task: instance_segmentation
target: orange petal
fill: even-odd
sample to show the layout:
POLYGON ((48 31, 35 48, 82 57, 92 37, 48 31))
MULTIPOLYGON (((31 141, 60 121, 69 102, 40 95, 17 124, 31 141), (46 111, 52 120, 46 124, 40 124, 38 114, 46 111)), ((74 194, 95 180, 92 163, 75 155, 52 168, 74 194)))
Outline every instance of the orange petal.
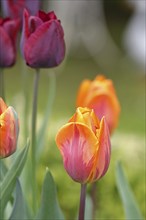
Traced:
POLYGON ((0 157, 6 157, 12 154, 16 149, 17 140, 18 136, 19 128, 19 124, 16 112, 15 111, 13 108, 14 107, 8 107, 0 116, 0 157))
POLYGON ((80 106, 85 107, 84 104, 84 100, 85 100, 88 93, 88 89, 90 88, 91 81, 89 80, 84 80, 81 84, 79 89, 77 97, 76 106, 79 107, 80 106))
POLYGON ((7 108, 7 106, 1 97, 0 98, 0 116, 7 108))
POLYGON ((114 129, 115 129, 118 123, 119 116, 120 112, 120 106, 118 100, 111 95, 109 94, 98 94, 88 102, 88 107, 94 109, 95 113, 100 120, 103 116, 106 116, 106 118, 109 128, 111 134, 114 129))
POLYGON ((89 127, 94 133, 96 133, 96 129, 100 127, 99 126, 100 123, 93 110, 93 109, 78 107, 75 114, 73 116, 69 121, 70 122, 77 122, 82 123, 89 127))
POLYGON ((95 158, 93 169, 90 174, 89 179, 88 181, 91 182, 96 180, 100 178, 106 173, 109 166, 110 161, 111 147, 110 140, 110 136, 108 126, 105 117, 103 117, 100 124, 100 130, 98 132, 99 138, 98 136, 99 142, 99 146, 97 154, 95 158))

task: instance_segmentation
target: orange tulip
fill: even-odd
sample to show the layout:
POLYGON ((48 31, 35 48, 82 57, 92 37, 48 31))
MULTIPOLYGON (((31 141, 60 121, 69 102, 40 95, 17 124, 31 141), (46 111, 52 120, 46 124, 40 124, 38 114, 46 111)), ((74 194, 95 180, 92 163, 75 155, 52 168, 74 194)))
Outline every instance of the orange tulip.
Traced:
POLYGON ((71 177, 75 181, 82 183, 93 182, 97 180, 103 176, 106 172, 109 166, 110 158, 110 142, 108 126, 104 117, 99 121, 95 114, 93 110, 87 108, 83 108, 79 107, 76 112, 66 125, 62 126, 56 137, 56 142, 59 149, 63 157, 64 165, 67 172, 71 177))
POLYGON ((19 130, 19 124, 17 114, 14 109, 14 108, 10 106, 8 108, 7 106, 3 100, 4 99, 0 98, 0 158, 4 158, 9 156, 15 152, 17 143, 18 136, 19 130))
POLYGON ((112 82, 110 79, 106 79, 103 75, 99 75, 92 81, 88 80, 84 80, 81 84, 78 92, 76 105, 81 107, 87 107, 93 109, 94 109, 95 113, 100 120, 103 116, 105 116, 109 127, 110 133, 111 134, 117 126, 119 118, 120 109, 120 105, 112 82))

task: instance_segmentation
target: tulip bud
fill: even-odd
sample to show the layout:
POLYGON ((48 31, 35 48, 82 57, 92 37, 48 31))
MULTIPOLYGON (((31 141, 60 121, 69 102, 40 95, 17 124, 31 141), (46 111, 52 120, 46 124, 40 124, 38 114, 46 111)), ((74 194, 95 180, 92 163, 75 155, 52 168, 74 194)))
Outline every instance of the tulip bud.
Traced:
POLYGON ((71 177, 75 181, 82 183, 93 182, 97 180, 103 176, 106 172, 109 166, 110 158, 110 150, 111 148, 110 143, 110 139, 108 127, 106 121, 104 117, 99 121, 95 114, 93 110, 87 108, 83 108, 79 107, 76 112, 70 120, 69 120, 67 124, 60 128, 57 134, 56 138, 56 142, 59 149, 63 157, 64 166, 67 172, 71 177))
POLYGON ((112 133, 117 126, 119 118, 120 110, 120 106, 114 87, 112 81, 108 79, 101 75, 99 75, 92 81, 88 80, 84 80, 81 84, 78 92, 76 104, 78 108, 79 106, 84 107, 92 108, 99 119, 100 119, 104 116, 105 116, 109 127, 110 134, 112 134, 112 133))
POLYGON ((7 106, 4 102, 2 98, 0 98, 0 158, 4 158, 9 156, 15 152, 17 143, 18 136, 19 130, 19 123, 17 114, 14 109, 14 108, 10 106, 8 108, 7 106))
POLYGON ((27 10, 24 10, 23 23, 23 27, 21 41, 21 51, 24 58, 27 64, 28 65, 33 68, 43 68, 54 67, 60 64, 64 58, 65 54, 65 49, 64 34, 63 29, 61 25, 60 20, 58 20, 54 12, 50 12, 47 14, 40 10, 37 16, 30 16, 27 10))
POLYGON ((13 65, 14 65, 16 58, 16 44, 17 36, 20 26, 20 20, 18 19, 12 19, 6 18, 4 19, 0 18, 0 67, 9 67, 13 65))

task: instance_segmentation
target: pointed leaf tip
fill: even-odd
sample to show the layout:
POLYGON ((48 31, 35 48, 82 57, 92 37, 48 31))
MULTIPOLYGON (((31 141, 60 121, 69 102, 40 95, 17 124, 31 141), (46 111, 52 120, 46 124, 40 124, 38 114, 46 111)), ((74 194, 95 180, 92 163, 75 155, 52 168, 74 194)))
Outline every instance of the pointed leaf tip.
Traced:
POLYGON ((51 174, 47 167, 46 169, 46 173, 43 184, 42 191, 42 195, 40 208, 38 213, 36 217, 36 220, 39 219, 44 219, 53 220, 51 219, 58 220, 64 220, 64 217, 59 205, 57 198, 57 194, 56 190, 55 183, 51 174))
POLYGON ((25 199, 24 199, 21 187, 21 185, 18 179, 17 178, 16 185, 15 200, 15 201, 11 215, 9 220, 17 219, 21 219, 21 220, 29 218, 27 216, 26 210, 25 199))

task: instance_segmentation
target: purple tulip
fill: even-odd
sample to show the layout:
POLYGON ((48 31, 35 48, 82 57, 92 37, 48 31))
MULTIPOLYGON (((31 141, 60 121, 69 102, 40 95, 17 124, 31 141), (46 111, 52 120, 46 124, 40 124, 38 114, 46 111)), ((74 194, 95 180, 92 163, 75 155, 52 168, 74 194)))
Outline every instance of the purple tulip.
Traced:
POLYGON ((17 36, 20 26, 20 20, 18 19, 14 19, 6 18, 4 19, 0 18, 0 67, 8 67, 14 65, 16 58, 16 44, 17 36))
POLYGON ((23 14, 23 9, 26 8, 27 8, 27 10, 31 13, 29 14, 35 15, 38 11, 40 8, 40 6, 41 0, 3 0, 2 2, 1 0, 3 14, 5 17, 18 18, 22 18, 23 14))
POLYGON ((30 16, 27 10, 24 10, 23 23, 22 33, 21 40, 21 51, 25 60, 27 64, 28 65, 33 68, 43 68, 54 67, 60 64, 64 58, 65 54, 64 32, 60 22, 57 18, 54 12, 50 12, 46 14, 45 12, 41 11, 39 11, 37 16, 30 16))

